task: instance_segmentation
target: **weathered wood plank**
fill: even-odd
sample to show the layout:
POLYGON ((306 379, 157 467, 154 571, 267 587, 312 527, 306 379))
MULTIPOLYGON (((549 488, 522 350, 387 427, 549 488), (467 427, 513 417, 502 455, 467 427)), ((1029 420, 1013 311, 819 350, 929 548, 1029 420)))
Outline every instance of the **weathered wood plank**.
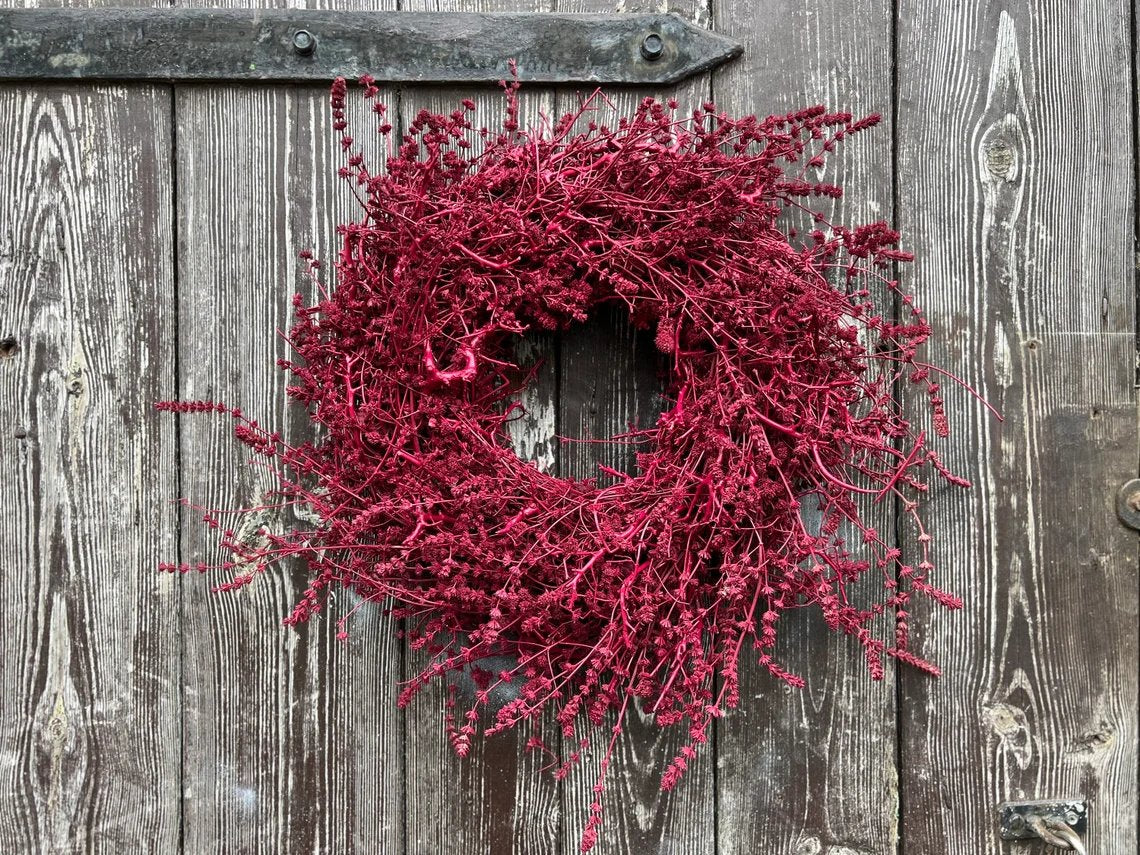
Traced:
MULTIPOLYGON (((805 690, 791 690, 754 665, 742 671, 740 708, 717 723, 719 853, 894 853, 897 843, 896 726, 893 668, 882 683, 871 682, 858 645, 852 639, 833 636, 816 613, 783 616, 776 653, 783 665, 807 681, 805 690)), ((891 4, 877 0, 808 3, 791 10, 786 4, 726 0, 716 11, 717 26, 746 43, 745 56, 714 78, 714 98, 720 107, 736 114, 784 112, 817 102, 860 115, 873 112, 889 113, 892 97, 891 4)), ((824 173, 849 194, 834 208, 841 223, 858 223, 890 217, 892 180, 890 115, 885 125, 842 144, 824 173)), ((867 510, 879 531, 893 531, 893 518, 889 509, 867 510)), ((881 596, 881 582, 870 575, 856 586, 855 596, 881 596)), ((879 633, 889 633, 892 627, 880 624, 879 633)))
POLYGON ((1086 3, 1082 10, 1025 2, 987 2, 969 6, 902 0, 899 21, 899 208, 902 225, 918 253, 911 280, 940 337, 929 356, 984 393, 1006 416, 999 426, 957 384, 943 383, 952 429, 946 462, 977 485, 971 492, 937 490, 929 505, 937 580, 965 597, 964 613, 922 613, 914 625, 929 625, 920 651, 947 668, 939 681, 904 674, 902 735, 903 839, 906 852, 1008 853, 995 832, 994 807, 1005 799, 1084 795, 1090 798, 1089 852, 1136 852, 1137 686, 1137 537, 1118 523, 1112 509, 1116 487, 1137 472, 1136 398, 1132 386, 1135 294, 1129 9, 1124 2, 1086 3))
MULTIPOLYGON (((291 574, 267 573, 239 596, 208 594, 209 578, 184 579, 185 709, 185 850, 261 852, 403 852, 403 784, 402 719, 394 704, 402 657, 392 624, 370 605, 355 612, 347 644, 335 640, 335 619, 356 605, 349 594, 337 592, 323 615, 295 631, 280 624, 303 589, 303 572, 296 566, 291 574)), ((297 440, 310 434, 308 419, 284 398, 285 377, 274 365, 287 349, 277 332, 290 326, 289 298, 296 290, 311 298, 312 287, 297 255, 307 247, 327 262, 326 282, 336 250, 335 224, 355 214, 349 189, 334 176, 341 159, 324 88, 189 87, 178 91, 176 102, 181 394, 187 398, 221 398, 297 440)), ((229 435, 229 426, 207 419, 184 419, 182 428, 183 492, 198 504, 224 508, 257 503, 272 481, 264 470, 245 467, 246 454, 229 435)), ((186 557, 217 557, 216 544, 192 514, 183 524, 186 557)))
MULTIPOLYGON (((436 686, 413 703, 406 711, 406 763, 409 770, 407 804, 407 844, 409 852, 445 852, 457 855, 482 855, 487 852, 524 855, 552 855, 557 852, 562 823, 557 784, 547 767, 550 760, 537 752, 525 752, 526 730, 502 734, 490 740, 474 739, 469 757, 456 758, 444 731, 444 693, 436 686)), ((556 466, 554 440, 555 429, 556 355, 552 337, 532 335, 520 345, 520 359, 541 361, 543 367, 521 402, 528 411, 514 435, 516 452, 549 470, 556 466)), ((404 128, 421 107, 447 114, 465 97, 476 102, 475 124, 493 127, 503 116, 503 97, 497 88, 446 87, 410 87, 402 91, 401 115, 404 128)), ((404 9, 483 12, 552 12, 553 6, 540 0, 462 0, 440 3, 429 0, 402 3, 404 9)), ((549 88, 530 85, 520 95, 520 122, 525 125, 539 121, 539 112, 553 113, 553 96, 549 88)), ((427 661, 422 654, 409 654, 409 675, 423 668, 427 661)), ((557 749, 557 730, 548 720, 544 733, 547 743, 557 749)))
POLYGON ((179 844, 179 650, 177 581, 157 573, 157 564, 176 555, 175 426, 153 410, 153 402, 173 393, 174 337, 168 90, 154 87, 5 87, 0 93, 0 340, 0 607, 0 852, 177 851, 179 844))
MULTIPOLYGON (((560 344, 559 434, 570 439, 594 441, 565 443, 559 450, 562 476, 583 478, 599 476, 598 463, 629 472, 637 471, 634 446, 596 442, 626 431, 631 424, 653 425, 662 410, 663 368, 667 369, 652 341, 653 332, 634 331, 623 308, 597 312, 592 320, 565 333, 560 344)), ((662 729, 640 708, 628 714, 605 780, 602 823, 596 851, 608 853, 667 853, 695 855, 714 852, 716 814, 712 742, 707 743, 674 791, 663 792, 659 786, 663 772, 689 738, 683 728, 662 729)), ((563 785, 564 831, 561 852, 565 855, 577 852, 594 794, 599 765, 608 741, 601 731, 590 734, 592 743, 563 785)), ((643 97, 676 98, 679 103, 678 115, 686 115, 710 97, 708 74, 667 89, 604 87, 616 116, 632 115, 643 97)), ((710 24, 711 8, 707 0, 688 0, 670 5, 670 11, 705 29, 710 24)), ((615 12, 611 0, 559 0, 559 12, 615 12)), ((572 111, 592 89, 584 86, 578 93, 560 89, 557 114, 572 111)), ((633 14, 656 8, 657 4, 634 0, 618 5, 617 11, 633 14)))
MULTIPOLYGON (((444 730, 445 696, 440 685, 425 690, 406 711, 405 748, 406 752, 407 852, 496 853, 527 855, 556 852, 562 821, 556 783, 547 757, 524 749, 530 730, 523 728, 490 739, 476 738, 466 759, 456 758, 444 730)), ((550 472, 555 467, 554 444, 556 373, 554 337, 535 333, 521 339, 517 352, 520 365, 539 364, 539 370, 530 386, 518 399, 526 411, 511 429, 515 452, 550 472)), ((452 98, 470 97, 477 102, 477 115, 485 117, 500 104, 484 90, 452 92, 432 98, 431 94, 414 90, 403 94, 406 109, 454 109, 452 98)), ((552 716, 545 716, 542 724, 545 743, 556 750, 560 742, 552 716)), ((426 667, 427 655, 406 651, 408 677, 426 667)), ((525 122, 530 107, 543 96, 534 93, 523 98, 520 116, 525 122)), ((459 680, 459 703, 470 702, 473 687, 459 680)))
MULTIPOLYGON (((675 789, 663 793, 659 784, 667 766, 688 741, 688 732, 680 728, 661 729, 646 711, 638 707, 628 713, 604 782, 602 825, 597 850, 608 853, 711 853, 715 851, 715 800, 713 744, 706 744, 675 789)), ((565 334, 561 340, 560 433, 570 439, 602 440, 627 430, 630 425, 652 425, 660 414, 662 382, 658 372, 660 356, 653 342, 653 332, 633 330, 624 308, 598 311, 593 319, 565 334)), ((563 800, 566 829, 561 851, 567 855, 576 851, 595 796, 593 789, 609 735, 605 729, 581 734, 592 738, 590 746, 563 785, 563 800)), ((584 478, 598 476, 598 462, 622 471, 636 472, 635 447, 621 443, 571 442, 560 450, 566 477, 584 478)), ((628 98, 611 95, 623 111, 630 106, 628 98)), ((613 480, 603 474, 602 483, 613 480)))

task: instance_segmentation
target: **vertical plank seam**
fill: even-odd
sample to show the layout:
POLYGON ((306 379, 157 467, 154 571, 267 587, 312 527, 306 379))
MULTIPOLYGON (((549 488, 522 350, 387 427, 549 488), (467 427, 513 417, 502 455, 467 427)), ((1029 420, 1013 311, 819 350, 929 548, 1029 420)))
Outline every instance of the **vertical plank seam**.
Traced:
MULTIPOLYGON (((711 777, 713 793, 713 815, 712 819, 713 833, 712 849, 713 855, 720 855, 721 850, 720 839, 720 825, 721 791, 719 775, 720 726, 723 719, 718 717, 712 721, 711 748, 711 777)), ((708 30, 715 31, 717 19, 717 0, 707 0, 708 30)), ((712 103, 716 104, 716 90, 714 81, 716 70, 708 72, 708 97, 712 103)), ((714 673, 713 680, 714 698, 719 695, 721 678, 714 673)))
MULTIPOLYGON (((400 777, 401 792, 400 797, 400 819, 401 827, 398 834, 401 844, 402 855, 406 855, 410 851, 408 813, 408 778, 413 772, 409 754, 408 719, 406 707, 397 706, 397 729, 403 741, 403 773, 400 777)), ((398 674, 401 685, 408 680, 408 644, 406 634, 407 619, 402 617, 397 620, 395 629, 398 642, 398 674)), ((396 147, 405 132, 403 117, 403 101, 404 87, 397 86, 394 91, 394 115, 391 120, 396 147)), ((403 0, 395 0, 396 12, 403 11, 403 0)), ((385 172, 389 165, 385 162, 385 172)))
MULTIPOLYGON (((1136 64, 1137 38, 1137 1, 1133 0, 1130 5, 1129 32, 1129 53, 1133 58, 1132 91, 1131 110, 1133 186, 1133 251, 1131 261, 1133 277, 1135 311, 1133 320, 1135 363, 1135 387, 1140 389, 1140 288, 1136 281, 1136 271, 1140 257, 1140 185, 1140 128, 1137 123, 1140 119, 1140 64, 1136 64)), ((1140 823, 1140 803, 1136 812, 1140 823)), ((1140 788, 1140 771, 1138 771, 1137 782, 1140 788)))
MULTIPOLYGON (((398 835, 402 855, 410 852, 408 814, 408 778, 413 772, 409 753, 408 720, 406 709, 397 705, 397 717, 396 728, 402 739, 403 766, 400 778, 400 827, 398 835)), ((407 623, 406 618, 400 617, 395 626, 398 648, 398 658, 397 669, 401 686, 408 680, 408 644, 405 632, 407 623)), ((393 92, 394 114, 391 120, 396 147, 405 132, 403 118, 403 87, 397 86, 393 92)), ((396 12, 403 11, 403 0, 395 0, 396 12)), ((388 165, 386 161, 384 167, 387 172, 388 165)))
MULTIPOLYGON (((900 113, 899 76, 899 0, 890 0, 890 13, 891 77, 890 81, 891 137, 890 177, 891 185, 891 218, 893 227, 900 230, 899 145, 899 117, 900 113)), ((905 676, 901 661, 894 662, 895 729, 894 738, 896 835, 895 848, 896 855, 904 855, 905 818, 903 785, 903 726, 904 706, 903 683, 905 676)), ((901 550, 904 538, 902 527, 904 516, 901 498, 896 494, 892 501, 894 547, 901 550)), ((899 293, 897 289, 891 294, 893 321, 898 324, 901 313, 899 293)), ((894 398, 902 404, 902 378, 895 380, 893 392, 894 398)), ((892 275, 897 281, 899 277, 899 262, 892 262, 892 275)), ((895 583, 900 583, 899 559, 895 560, 895 583)))
MULTIPOLYGON (((178 107, 177 87, 172 84, 169 90, 170 151, 169 159, 172 272, 173 338, 173 400, 180 400, 182 391, 181 367, 180 288, 180 265, 177 124, 178 107)), ((179 696, 178 745, 178 853, 185 852, 185 706, 182 702, 185 682, 185 634, 182 630, 185 624, 183 604, 183 574, 178 574, 176 591, 178 623, 178 680, 177 691, 179 696)), ((184 509, 180 500, 183 494, 182 475, 182 443, 181 428, 182 414, 174 412, 174 479, 176 508, 175 543, 175 563, 180 566, 183 561, 183 525, 184 509)), ((155 307, 155 311, 163 311, 162 307, 155 307)))
MULTIPOLYGON (((563 444, 561 439, 564 435, 564 421, 562 411, 562 385, 564 331, 554 333, 552 350, 554 379, 553 388, 553 408, 554 434, 550 456, 553 477, 564 478, 561 449, 563 444)), ((567 810, 566 793, 569 783, 569 775, 560 779, 551 771, 555 786, 554 796, 558 807, 554 851, 560 855, 566 851, 567 810)), ((555 742, 559 761, 563 756, 563 738, 561 730, 556 724, 551 742, 555 742)), ((559 113, 559 89, 554 89, 551 96, 552 111, 556 120, 559 113)), ((557 2, 553 6, 557 10, 557 2)))
MULTIPOLYGON (((1135 305, 1133 322, 1134 336, 1134 349, 1136 361, 1134 385, 1140 389, 1140 282, 1137 278, 1140 256, 1140 124, 1140 65, 1137 61, 1138 33, 1137 0, 1130 2, 1129 37, 1129 53, 1133 58, 1131 113, 1133 185, 1133 249, 1131 261, 1135 305)), ((1140 792, 1140 762, 1133 770, 1134 792, 1140 792)), ((1134 828, 1140 828, 1140 799, 1134 804, 1135 818, 1134 828)), ((1140 474, 1140 453, 1138 453, 1136 472, 1140 474)), ((1140 554, 1136 564, 1140 569, 1140 554)))
MULTIPOLYGON (((397 703, 397 730, 401 735, 403 752, 403 773, 400 777, 401 792, 399 802, 401 807, 400 816, 401 827, 398 833, 404 855, 410 851, 408 815, 408 778, 413 772, 409 750, 408 718, 405 707, 401 707, 397 703)), ((407 619, 403 617, 397 619, 395 628, 398 646, 398 673, 401 686, 409 680, 408 667, 408 644, 406 635, 407 619)), ((394 113, 391 119, 395 143, 397 147, 405 132, 403 117, 403 105, 404 87, 396 86, 393 93, 394 113)), ((396 11, 402 11, 402 0, 396 0, 396 11)), ((385 161, 384 170, 388 170, 388 165, 385 161)))
MULTIPOLYGON (((553 409, 554 436, 551 441, 550 464, 553 476, 557 478, 564 478, 567 474, 563 471, 562 438, 565 434, 562 409, 563 377, 565 330, 554 332, 552 349, 553 367, 553 409)), ((567 789, 569 785, 569 776, 560 779, 552 772, 554 783, 554 797, 557 808, 557 819, 554 837, 554 852, 560 855, 566 851, 567 813, 567 789)), ((560 114, 561 97, 565 89, 554 86, 550 91, 552 120, 556 122, 560 114)), ((564 755, 562 730, 556 724, 552 738, 560 761, 564 755)), ((550 0, 551 13, 558 13, 560 6, 560 0, 550 0)))

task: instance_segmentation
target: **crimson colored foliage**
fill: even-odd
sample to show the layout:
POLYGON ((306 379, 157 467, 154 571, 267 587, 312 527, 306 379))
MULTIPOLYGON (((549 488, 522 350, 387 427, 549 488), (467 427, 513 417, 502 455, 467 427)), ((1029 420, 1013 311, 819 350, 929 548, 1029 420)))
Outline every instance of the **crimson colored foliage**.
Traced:
MULTIPOLYGON (((281 504, 304 504, 320 524, 282 532, 262 529, 254 543, 226 530, 228 590, 281 560, 301 556, 313 573, 310 587, 286 622, 304 621, 319 609, 328 586, 343 585, 405 619, 410 644, 431 654, 429 667, 403 687, 402 705, 432 680, 475 667, 479 680, 473 708, 457 712, 452 691, 447 726, 454 749, 464 756, 477 732, 496 733, 554 710, 570 755, 557 774, 580 756, 592 724, 605 733, 598 788, 633 698, 663 726, 682 725, 689 740, 664 774, 663 787, 673 787, 716 718, 739 703, 739 662, 756 658, 779 682, 803 684, 772 656, 782 615, 792 608, 818 608, 828 628, 857 638, 872 678, 882 678, 886 656, 938 673, 908 647, 908 613, 917 595, 957 609, 960 600, 932 586, 928 535, 916 511, 926 472, 958 485, 892 397, 902 381, 927 391, 937 433, 947 428, 934 370, 915 357, 930 328, 889 272, 909 257, 885 222, 846 229, 814 213, 811 231, 799 237, 784 225, 784 213, 810 211, 812 198, 838 198, 840 188, 810 178, 840 141, 878 122, 814 107, 784 116, 731 118, 709 104, 689 117, 649 98, 613 128, 595 124, 605 99, 597 92, 572 114, 530 131, 519 128, 516 83, 505 83, 505 119, 495 132, 472 127, 470 101, 447 116, 420 111, 397 145, 371 79, 362 82, 391 146, 384 171, 372 172, 346 130, 343 79, 332 88, 335 123, 350 159, 340 173, 353 184, 364 210, 359 221, 342 226, 336 289, 312 307, 297 297, 289 394, 320 426, 318 441, 294 445, 234 410, 208 402, 166 402, 167 411, 219 410, 237 418, 237 437, 273 463, 281 504), (565 330, 604 304, 621 304, 669 358, 668 408, 654 425, 634 428, 621 439, 640 444, 635 475, 612 472, 614 484, 556 478, 510 451, 508 429, 529 374, 513 356, 519 337, 532 330, 565 330), (862 515, 880 501, 895 503, 916 528, 921 554, 909 562, 862 515), (856 606, 848 590, 866 572, 880 577, 883 591, 872 605, 856 606), (487 713, 495 690, 505 685, 514 699, 487 713), (875 633, 875 617, 885 613, 891 630, 885 640, 875 633), (510 664, 493 672, 479 667, 492 655, 510 664), (809 527, 805 509, 823 521, 809 527)), ((592 807, 581 848, 594 845, 601 816, 600 795, 592 807)), ((550 752, 537 732, 528 746, 550 752)))

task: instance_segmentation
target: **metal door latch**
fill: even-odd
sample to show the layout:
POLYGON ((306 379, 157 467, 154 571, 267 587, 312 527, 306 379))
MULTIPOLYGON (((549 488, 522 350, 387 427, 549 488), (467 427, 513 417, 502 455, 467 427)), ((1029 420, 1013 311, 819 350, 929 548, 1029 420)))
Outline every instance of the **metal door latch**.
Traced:
POLYGON ((1083 797, 1073 799, 1028 801, 1003 803, 998 807, 1001 839, 1006 840, 1039 839, 1052 846, 1077 852, 1081 855, 1088 855, 1080 837, 1087 829, 1087 806, 1083 797))

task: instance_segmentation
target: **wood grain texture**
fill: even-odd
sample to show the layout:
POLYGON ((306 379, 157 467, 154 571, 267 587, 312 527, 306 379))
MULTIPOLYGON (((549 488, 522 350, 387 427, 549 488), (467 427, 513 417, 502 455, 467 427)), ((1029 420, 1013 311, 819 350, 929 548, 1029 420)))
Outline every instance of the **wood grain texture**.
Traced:
POLYGON ((170 304, 173 292, 168 151, 170 116, 164 90, 152 87, 6 87, 0 89, 0 284, 0 504, 5 510, 0 529, 0 610, 5 628, 0 644, 0 850, 11 853, 174 849, 178 840, 178 685, 177 586, 156 572, 157 563, 175 553, 175 451, 173 426, 157 417, 150 404, 173 391, 173 318, 152 308, 170 304))
MULTIPOLYGON (((405 745, 407 770, 407 852, 518 853, 525 855, 555 852, 562 828, 558 786, 548 757, 524 751, 531 729, 523 728, 487 739, 477 736, 466 759, 456 758, 444 730, 444 691, 435 685, 422 693, 406 711, 405 745)), ((553 471, 556 464, 554 453, 556 377, 555 340, 550 334, 534 333, 521 338, 516 351, 519 365, 538 367, 533 381, 517 400, 525 409, 511 429, 514 450, 522 458, 535 461, 544 471, 553 471)), ((560 743, 553 716, 545 715, 541 722, 543 741, 556 751, 560 743)), ((472 702, 474 683, 461 677, 457 682, 459 704, 472 702)), ((426 667, 426 655, 408 651, 408 676, 426 667)), ((501 668, 514 661, 497 656, 484 663, 489 671, 501 668)), ((458 97, 474 96, 481 107, 490 106, 474 90, 458 97)), ((418 105, 425 103, 417 93, 404 93, 418 105)))
MULTIPOLYGON (((438 685, 425 693, 406 710, 406 761, 409 771, 407 809, 408 853, 424 853, 550 855, 557 852, 563 827, 558 785, 541 753, 524 751, 529 731, 508 732, 489 740, 477 738, 467 759, 456 758, 443 727, 444 693, 438 685)), ((544 366, 521 401, 527 412, 514 433, 515 451, 550 471, 556 466, 555 447, 556 353, 552 336, 531 335, 520 344, 520 360, 540 363, 544 366)), ((504 101, 497 87, 424 87, 406 87, 401 94, 401 127, 406 127, 421 108, 449 114, 464 97, 476 102, 474 125, 494 127, 502 120, 504 101)), ((553 11, 553 6, 540 0, 404 0, 400 8, 413 11, 520 12, 553 11)), ((527 125, 539 122, 539 113, 553 113, 553 92, 547 87, 528 85, 520 95, 520 123, 527 125)), ((420 671, 427 663, 425 655, 409 654, 409 674, 420 671)), ((548 718, 544 726, 544 739, 557 750, 557 730, 548 718)), ((480 140, 472 136, 473 150, 478 150, 480 140)))
MULTIPOLYGON (((591 320, 567 332, 561 339, 560 434, 572 441, 561 446, 562 471, 566 477, 582 478, 599 477, 598 462, 625 472, 636 473, 636 447, 619 440, 607 445, 604 440, 628 430, 631 425, 646 426, 655 423, 663 407, 661 361, 650 331, 634 330, 623 306, 596 311, 591 320)), ((604 782, 602 825, 597 850, 607 853, 664 853, 680 855, 714 852, 716 808, 713 778, 713 744, 706 744, 675 789, 664 793, 659 785, 666 768, 689 738, 681 727, 663 729, 637 704, 628 713, 604 782)), ((576 853, 594 796, 593 788, 609 737, 608 728, 582 732, 592 742, 562 787, 566 829, 562 853, 576 853)), ((602 474, 599 483, 611 483, 613 479, 602 474)))
MULTIPOLYGON (((598 462, 626 472, 636 472, 635 447, 621 442, 610 444, 597 442, 626 431, 630 425, 653 425, 663 408, 664 367, 649 332, 633 330, 624 308, 614 307, 597 312, 591 320, 566 332, 560 343, 559 434, 571 440, 559 448, 561 474, 569 478, 599 477, 598 462)), ((596 851, 608 853, 667 853, 671 855, 702 855, 715 851, 716 817, 713 746, 710 739, 674 791, 661 791, 660 776, 688 739, 683 728, 660 729, 640 708, 630 711, 610 764, 602 797, 603 819, 596 851)), ((590 734, 592 743, 563 785, 562 800, 565 822, 561 853, 577 853, 609 735, 600 731, 590 734)), ((616 115, 631 115, 643 97, 677 98, 681 116, 708 100, 710 89, 707 74, 666 89, 605 86, 616 115)), ((615 4, 609 0, 558 0, 559 12, 584 13, 657 11, 661 5, 639 0, 615 4)), ((709 27, 712 7, 704 0, 671 3, 668 10, 701 27, 709 27)), ((573 110, 592 89, 584 86, 580 91, 560 90, 557 101, 559 115, 573 110)), ((613 480, 602 474, 603 484, 613 480)))
POLYGON ((1135 295, 1129 8, 1123 2, 1086 2, 1079 10, 1025 2, 985 2, 966 6, 901 0, 899 40, 899 208, 902 224, 919 256, 912 273, 914 289, 940 335, 929 356, 978 389, 1005 414, 1000 426, 956 384, 944 383, 953 436, 943 444, 949 465, 977 485, 971 492, 936 490, 928 503, 938 581, 965 597, 963 613, 921 613, 922 654, 946 666, 938 682, 903 674, 902 783, 906 807, 902 831, 905 852, 1025 853, 997 839, 993 808, 1005 799, 1084 795, 1090 802, 1089 852, 1136 852, 1137 686, 1137 543, 1112 512, 1116 487, 1137 473, 1137 435, 1133 372, 1135 295))
MULTIPOLYGON (((303 247, 331 260, 337 223, 354 215, 322 87, 185 87, 90 86, 0 87, 0 199, 0 303, 0 766, 0 852, 262 852, 569 855, 577 850, 599 758, 591 753, 560 787, 513 733, 455 759, 444 735, 439 694, 397 711, 396 682, 417 666, 378 607, 357 610, 347 644, 335 640, 335 618, 358 604, 340 591, 324 615, 296 631, 279 624, 305 585, 302 568, 267 574, 241 594, 210 595, 211 577, 172 578, 152 572, 160 560, 218 558, 215 541, 175 496, 222 509, 257 502, 272 482, 218 420, 157 416, 150 405, 162 397, 219 398, 302 438, 310 422, 286 402, 279 358, 291 294, 313 290, 296 257, 303 247)), ((670 92, 690 107, 710 96, 731 113, 782 111, 816 101, 862 113, 896 106, 898 122, 849 141, 826 174, 849 189, 838 210, 847 223, 894 216, 919 260, 903 274, 938 332, 928 355, 980 390, 1006 414, 999 426, 955 383, 943 384, 954 434, 940 445, 947 463, 978 485, 970 492, 937 488, 927 500, 940 581, 967 599, 963 613, 915 610, 915 648, 947 669, 936 682, 904 669, 880 685, 869 682, 857 648, 805 613, 783 619, 780 658, 810 684, 793 692, 753 669, 744 674, 741 707, 717 724, 714 741, 672 794, 659 792, 659 775, 681 740, 635 715, 609 773, 599 852, 818 855, 954 853, 1034 855, 1045 850, 999 843, 993 809, 1003 799, 1079 795, 1090 797, 1090 853, 1137 851, 1137 539, 1113 515, 1115 487, 1139 472, 1135 371, 1135 58, 1130 52, 1134 2, 1083 0, 1079 11, 1022 0, 960 4, 898 0, 897 91, 892 87, 892 7, 884 1, 685 0, 670 9, 747 42, 744 60, 670 92)), ((519 358, 544 360, 513 434, 518 453, 565 477, 594 476, 596 462, 633 469, 629 447, 558 442, 557 435, 594 440, 655 419, 662 404, 655 349, 614 310, 561 337, 527 336, 519 358)), ((400 0, 402 8, 480 11, 658 11, 653 0, 400 0)), ((384 94, 400 116, 473 97, 487 122, 502 108, 493 88, 409 88, 384 94)), ((523 122, 570 109, 583 93, 528 86, 521 101, 523 122)), ((622 113, 649 90, 608 91, 622 113)), ((351 97, 356 122, 370 121, 351 97)))
MULTIPOLYGON (((899 802, 896 771, 896 713, 892 667, 883 682, 871 682, 857 642, 831 634, 815 611, 781 617, 777 655, 783 665, 807 681, 805 690, 790 690, 754 664, 742 671, 741 706, 718 723, 717 746, 718 771, 719 853, 812 853, 878 855, 896 852, 899 802)), ((745 42, 745 56, 713 77, 716 104, 732 113, 781 113, 817 102, 861 116, 875 111, 887 115, 886 124, 844 142, 822 174, 845 189, 847 196, 828 212, 849 225, 891 217, 892 180, 890 110, 892 95, 891 4, 877 0, 791 4, 726 0, 715 7, 717 27, 745 42)), ((862 511, 881 532, 894 530, 891 509, 863 507, 862 511)), ((882 594, 881 581, 868 574, 852 594, 867 601, 882 594)), ((888 637, 893 627, 880 622, 877 632, 888 637)))
POLYGON ((7 87, 0 88, 0 329, 0 609, 0 850, 6 853, 175 851, 179 845, 179 655, 176 581, 157 572, 157 564, 176 555, 174 425, 153 410, 153 402, 173 392, 174 313, 160 309, 173 303, 168 93, 156 87, 7 87))
MULTIPOLYGON (((402 656, 391 623, 371 604, 356 610, 347 644, 335 640, 335 619, 357 605, 350 593, 336 593, 325 613, 295 631, 280 625, 305 586, 303 568, 291 567, 289 573, 269 572, 239 596, 209 594, 209 577, 185 577, 183 632, 185 649, 184 842, 185 852, 402 852, 404 780, 401 716, 394 703, 402 656)), ((311 298, 312 286, 297 256, 306 247, 328 262, 336 256, 335 225, 355 213, 349 189, 334 175, 342 160, 329 113, 327 87, 201 87, 179 88, 176 101, 181 395, 187 398, 217 398, 240 407, 264 423, 281 426, 292 441, 311 435, 307 417, 283 395, 286 377, 274 364, 287 350, 278 332, 291 324, 289 300, 296 290, 311 298)), ((193 501, 211 508, 256 505, 272 481, 265 470, 246 466, 247 455, 220 420, 187 418, 182 425, 183 492, 193 501)), ((186 558, 216 558, 217 544, 192 513, 183 526, 186 558)), ((270 515, 268 525, 287 526, 289 520, 270 515)))

